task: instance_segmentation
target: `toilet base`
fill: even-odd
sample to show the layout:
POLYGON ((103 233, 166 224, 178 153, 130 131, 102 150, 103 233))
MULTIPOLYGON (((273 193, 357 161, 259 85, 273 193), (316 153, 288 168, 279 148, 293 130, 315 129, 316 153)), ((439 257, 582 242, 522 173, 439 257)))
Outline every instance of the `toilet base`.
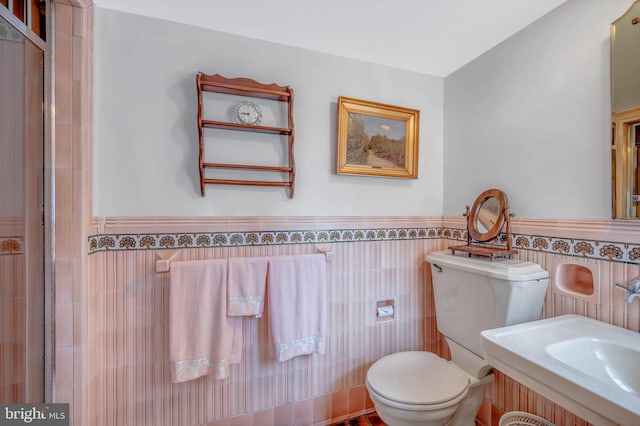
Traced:
POLYGON ((471 382, 469 390, 466 397, 460 404, 450 425, 451 426, 474 426, 476 416, 485 398, 485 389, 494 379, 494 374, 491 373, 481 379, 477 379, 471 382))
POLYGON ((389 426, 444 426, 449 424, 454 417, 458 408, 457 404, 447 408, 439 410, 427 411, 412 411, 400 409, 383 404, 376 400, 375 395, 369 394, 372 400, 378 416, 389 426))

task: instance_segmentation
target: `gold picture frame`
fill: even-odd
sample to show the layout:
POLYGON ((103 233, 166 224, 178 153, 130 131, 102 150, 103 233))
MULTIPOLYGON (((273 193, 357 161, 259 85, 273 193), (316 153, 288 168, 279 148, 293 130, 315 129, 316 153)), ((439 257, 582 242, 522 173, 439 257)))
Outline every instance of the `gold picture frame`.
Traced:
POLYGON ((419 110, 395 106, 340 96, 338 100, 337 174, 378 176, 417 179, 418 170, 419 110))

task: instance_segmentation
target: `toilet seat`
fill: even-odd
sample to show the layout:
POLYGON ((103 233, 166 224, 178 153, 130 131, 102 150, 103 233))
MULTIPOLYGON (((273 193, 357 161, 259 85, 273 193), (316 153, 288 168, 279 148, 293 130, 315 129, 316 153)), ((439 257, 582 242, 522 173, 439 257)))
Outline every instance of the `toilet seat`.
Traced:
POLYGON ((375 392, 377 397, 385 400, 388 405, 410 410, 425 410, 438 409, 457 403, 466 396, 469 386, 469 378, 445 360, 430 352, 414 351, 408 351, 391 354, 380 359, 373 364, 367 374, 367 385, 370 392, 375 392))

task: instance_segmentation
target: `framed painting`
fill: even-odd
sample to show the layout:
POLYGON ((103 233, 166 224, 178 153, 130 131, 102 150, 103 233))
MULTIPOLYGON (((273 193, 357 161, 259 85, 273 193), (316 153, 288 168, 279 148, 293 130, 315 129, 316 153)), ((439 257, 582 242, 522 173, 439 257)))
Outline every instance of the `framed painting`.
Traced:
POLYGON ((418 165, 419 117, 419 110, 360 100, 341 96, 338 100, 337 174, 362 175, 417 179, 418 165))

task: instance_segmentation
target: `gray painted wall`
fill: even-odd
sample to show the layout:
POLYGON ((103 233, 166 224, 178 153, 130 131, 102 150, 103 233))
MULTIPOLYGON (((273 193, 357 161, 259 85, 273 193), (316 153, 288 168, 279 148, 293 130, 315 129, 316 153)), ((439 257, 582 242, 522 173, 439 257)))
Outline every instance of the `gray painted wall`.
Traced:
MULTIPOLYGON (((443 79, 425 75, 160 20, 96 8, 94 20, 94 214, 98 216, 212 216, 399 215, 441 215, 442 209, 443 79), (195 74, 199 71, 231 77, 249 77, 265 83, 289 85, 295 89, 295 105, 297 181, 295 198, 289 199, 284 188, 225 186, 207 186, 205 198, 200 197, 197 164, 197 146, 195 74), (336 133, 336 100, 341 95, 421 110, 418 178, 414 180, 336 175, 335 171, 336 133)), ((257 162, 254 135, 244 134, 250 143, 242 156, 246 163, 257 162)), ((231 142, 217 146, 210 142, 213 152, 231 155, 239 154, 231 142)), ((237 133, 229 140, 242 144, 237 133)))
MULTIPOLYGON (((504 189, 518 218, 606 219, 610 217, 610 148, 609 25, 631 4, 630 0, 571 0, 444 79, 165 21, 95 8, 95 59, 94 209, 96 216, 356 215, 459 215, 487 187, 504 189), (207 197, 201 198, 198 191, 195 73, 200 70, 232 77, 246 76, 260 81, 291 85, 296 91, 296 158, 298 169, 295 198, 289 200, 283 188, 207 186, 207 197), (419 180, 343 176, 335 174, 336 100, 340 95, 421 109, 419 180)), ((227 143, 220 153, 230 153, 227 143)))
POLYGON ((444 215, 460 214, 480 191, 495 186, 506 191, 513 211, 521 218, 605 219, 611 218, 610 118, 609 52, 610 24, 631 4, 631 0, 570 0, 445 79, 444 111, 445 129, 444 158, 444 215))

